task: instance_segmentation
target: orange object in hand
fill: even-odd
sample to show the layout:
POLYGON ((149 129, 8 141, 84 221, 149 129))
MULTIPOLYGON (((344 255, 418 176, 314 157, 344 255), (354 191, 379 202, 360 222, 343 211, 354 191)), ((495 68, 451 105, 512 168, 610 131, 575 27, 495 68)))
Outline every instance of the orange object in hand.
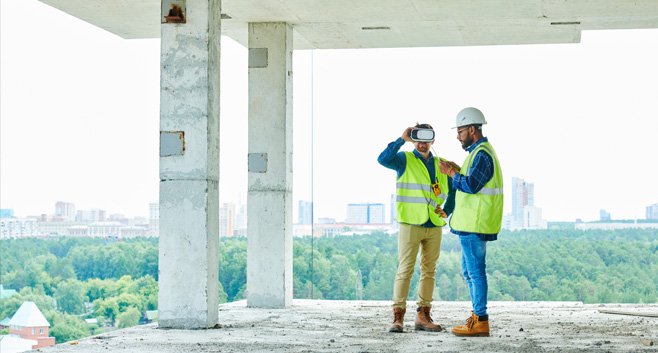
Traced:
POLYGON ((433 191, 435 195, 435 196, 439 196, 441 192, 438 182, 437 183, 433 183, 431 186, 433 191))

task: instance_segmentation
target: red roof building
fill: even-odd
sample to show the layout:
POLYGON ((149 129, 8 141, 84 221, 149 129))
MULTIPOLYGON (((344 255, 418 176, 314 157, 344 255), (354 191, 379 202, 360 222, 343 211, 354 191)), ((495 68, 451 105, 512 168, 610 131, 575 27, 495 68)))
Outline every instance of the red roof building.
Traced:
POLYGON ((36 341, 38 343, 31 349, 36 349, 55 345, 55 337, 49 337, 49 323, 34 302, 26 301, 20 307, 9 322, 9 334, 19 336, 22 338, 36 341))

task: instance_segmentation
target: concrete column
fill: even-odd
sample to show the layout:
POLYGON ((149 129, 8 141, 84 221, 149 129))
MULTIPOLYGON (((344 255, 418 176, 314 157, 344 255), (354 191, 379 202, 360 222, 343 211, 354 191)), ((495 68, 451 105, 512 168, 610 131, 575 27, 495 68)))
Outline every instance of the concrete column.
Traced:
POLYGON ((161 25, 160 164, 160 230, 159 253, 159 327, 188 329, 213 327, 218 321, 218 272, 219 196, 218 192, 219 170, 219 136, 220 0, 186 0, 185 23, 166 23, 161 25))
POLYGON ((292 301, 292 152, 292 29, 287 23, 249 23, 249 135, 248 223, 247 274, 247 302, 249 307, 264 307, 281 308, 290 305, 292 301))

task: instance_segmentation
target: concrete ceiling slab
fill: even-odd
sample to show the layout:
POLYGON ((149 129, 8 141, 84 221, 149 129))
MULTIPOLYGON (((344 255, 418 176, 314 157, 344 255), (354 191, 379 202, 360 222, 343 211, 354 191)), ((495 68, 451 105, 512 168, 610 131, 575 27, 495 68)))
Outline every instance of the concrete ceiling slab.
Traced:
MULTIPOLYGON (((293 26, 295 49, 312 49, 416 47, 515 44, 570 43, 579 42, 581 30, 658 28, 658 0, 621 1, 617 0, 479 0, 471 1, 448 0, 223 0, 222 13, 228 18, 222 21, 222 33, 246 45, 248 22, 287 22, 293 26)), ((142 38, 158 38, 160 34, 160 0, 40 0, 45 3, 127 39, 142 38)))

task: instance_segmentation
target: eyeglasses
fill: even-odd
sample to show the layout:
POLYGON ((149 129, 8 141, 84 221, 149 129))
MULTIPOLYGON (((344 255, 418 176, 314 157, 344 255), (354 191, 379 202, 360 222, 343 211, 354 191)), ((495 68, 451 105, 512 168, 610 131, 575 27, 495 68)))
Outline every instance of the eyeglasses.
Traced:
POLYGON ((459 135, 464 131, 468 130, 468 127, 464 127, 466 128, 462 128, 460 131, 458 128, 457 133, 459 135))

